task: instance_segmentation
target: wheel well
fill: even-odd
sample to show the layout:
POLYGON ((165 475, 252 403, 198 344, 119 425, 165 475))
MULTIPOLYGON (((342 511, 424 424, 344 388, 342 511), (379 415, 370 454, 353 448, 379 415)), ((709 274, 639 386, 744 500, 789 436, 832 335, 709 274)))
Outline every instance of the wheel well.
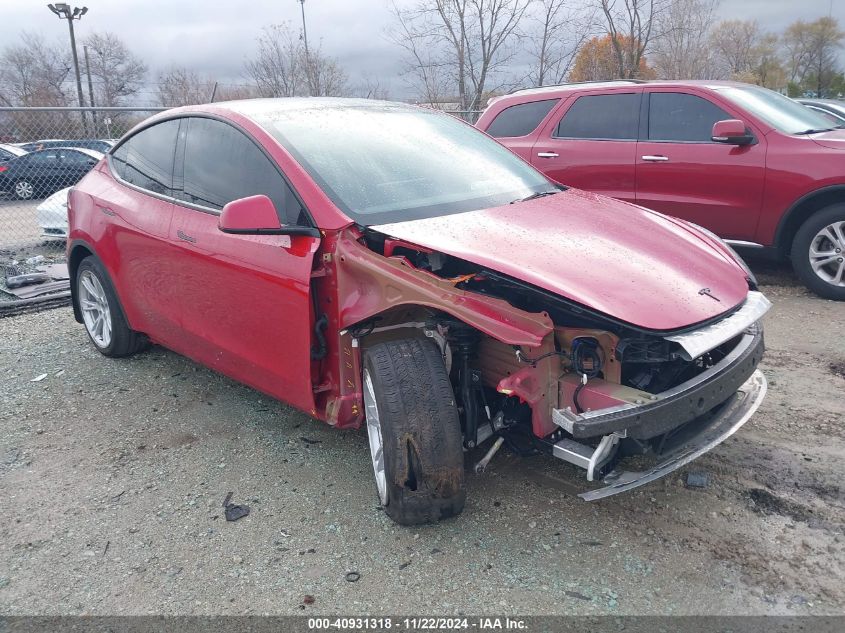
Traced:
POLYGON ((845 187, 838 186, 825 189, 809 194, 797 202, 786 215, 778 230, 776 242, 778 250, 781 254, 789 256, 793 239, 803 223, 818 211, 836 203, 845 202, 845 187))
POLYGON ((83 245, 75 245, 71 251, 68 261, 68 270, 70 282, 73 312, 76 321, 82 323, 82 317, 76 294, 74 281, 76 276, 76 272, 81 262, 87 257, 93 255, 92 251, 83 245))

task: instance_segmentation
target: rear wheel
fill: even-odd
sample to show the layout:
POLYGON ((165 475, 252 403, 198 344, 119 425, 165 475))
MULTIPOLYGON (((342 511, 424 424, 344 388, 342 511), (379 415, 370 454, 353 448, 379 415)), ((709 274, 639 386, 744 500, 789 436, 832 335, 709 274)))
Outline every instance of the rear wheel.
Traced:
POLYGON ((109 278, 102 264, 93 256, 89 256, 80 263, 76 273, 76 295, 85 328, 92 342, 98 351, 108 357, 124 357, 135 353, 147 345, 147 340, 144 335, 130 329, 109 278))
POLYGON ((373 466, 379 498, 387 514, 396 522, 407 525, 432 522, 459 514, 463 509, 465 501, 463 452, 460 424, 454 394, 440 351, 432 342, 422 339, 405 339, 376 344, 365 351, 363 377, 365 414, 373 466))
POLYGON ((17 198, 23 200, 27 200, 33 198, 35 194, 35 188, 31 181, 25 179, 21 179, 14 184, 14 193, 17 198))
POLYGON ((821 210, 805 221, 796 234, 792 246, 791 259, 796 273, 811 290, 823 297, 836 300, 845 300, 845 204, 837 204, 821 210))

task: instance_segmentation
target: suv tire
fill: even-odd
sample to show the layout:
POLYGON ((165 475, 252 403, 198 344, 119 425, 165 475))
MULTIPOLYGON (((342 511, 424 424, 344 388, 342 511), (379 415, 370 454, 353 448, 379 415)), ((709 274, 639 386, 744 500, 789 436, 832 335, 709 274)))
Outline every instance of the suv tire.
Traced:
POLYGON ((845 202, 827 207, 815 213, 802 224, 792 241, 791 258, 794 270, 807 287, 820 296, 835 300, 845 300, 845 202), (830 254, 826 257, 815 257, 816 263, 811 262, 812 251, 830 254))
POLYGON ((379 497, 386 513, 396 522, 405 525, 433 522, 459 514, 463 509, 466 499, 462 436, 456 401, 441 353, 434 343, 426 339, 404 339, 379 343, 367 349, 364 354, 363 385, 366 422, 379 497))

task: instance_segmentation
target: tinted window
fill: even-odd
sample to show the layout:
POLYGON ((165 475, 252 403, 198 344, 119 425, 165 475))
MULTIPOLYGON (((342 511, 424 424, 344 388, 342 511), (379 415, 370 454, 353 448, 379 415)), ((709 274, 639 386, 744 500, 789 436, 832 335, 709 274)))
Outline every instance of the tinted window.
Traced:
POLYGON ((97 161, 92 157, 81 152, 77 152, 69 150, 65 150, 61 152, 63 162, 75 165, 89 165, 89 161, 92 165, 97 161))
POLYGON ((577 99, 570 107, 558 125, 555 136, 567 138, 635 140, 637 138, 639 114, 640 93, 624 93, 608 95, 584 96, 577 99))
POLYGON ((494 137, 517 137, 526 135, 534 131, 539 124, 556 104, 559 99, 553 99, 514 105, 505 109, 496 116, 487 129, 487 133, 494 137))
POLYGON ((172 191, 172 182, 174 155, 179 127, 179 120, 170 120, 151 126, 134 135, 124 142, 112 156, 111 162, 120 177, 127 182, 156 193, 169 195, 172 191))
POLYGON ((0 160, 6 161, 11 159, 15 157, 12 153, 3 149, 0 149, 0 160))
POLYGON ((280 215, 280 222, 292 225, 308 223, 302 209, 277 168, 250 138, 232 126, 216 120, 204 118, 191 118, 188 123, 184 162, 184 192, 179 196, 186 201, 206 207, 219 210, 230 201, 262 193, 271 199, 280 215))
POLYGON ((42 151, 37 151, 29 154, 23 157, 22 162, 30 164, 45 165, 54 165, 58 157, 58 153, 53 150, 44 150, 42 151))
POLYGON ((710 142, 712 137, 712 127, 717 121, 735 118, 707 100, 694 95, 678 93, 651 93, 649 104, 649 140, 669 141, 710 142))

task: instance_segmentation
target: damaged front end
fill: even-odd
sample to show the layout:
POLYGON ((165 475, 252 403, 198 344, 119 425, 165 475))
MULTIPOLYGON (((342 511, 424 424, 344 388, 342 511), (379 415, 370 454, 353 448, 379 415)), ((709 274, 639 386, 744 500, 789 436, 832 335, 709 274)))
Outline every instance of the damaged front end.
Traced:
MULTIPOLYGON (((467 451, 496 436, 495 449, 504 443, 521 452, 545 452, 584 470, 587 481, 603 481, 607 486, 581 494, 583 499, 598 499, 642 485, 685 465, 736 432, 758 408, 766 392, 766 381, 758 367, 764 348, 761 318, 771 305, 762 294, 752 289, 742 304, 715 319, 680 331, 660 332, 637 327, 550 292, 470 262, 370 230, 351 228, 330 241, 331 257, 324 257, 325 268, 318 275, 317 297, 341 296, 340 304, 327 307, 326 313, 339 337, 328 346, 338 361, 339 377, 324 378, 324 383, 341 385, 339 390, 326 389, 321 406, 329 423, 350 427, 361 422, 359 349, 390 338, 426 337, 438 344, 453 385, 467 451), (639 463, 636 470, 627 469, 630 462, 639 463)), ((482 470, 494 450, 479 465, 482 470)))

